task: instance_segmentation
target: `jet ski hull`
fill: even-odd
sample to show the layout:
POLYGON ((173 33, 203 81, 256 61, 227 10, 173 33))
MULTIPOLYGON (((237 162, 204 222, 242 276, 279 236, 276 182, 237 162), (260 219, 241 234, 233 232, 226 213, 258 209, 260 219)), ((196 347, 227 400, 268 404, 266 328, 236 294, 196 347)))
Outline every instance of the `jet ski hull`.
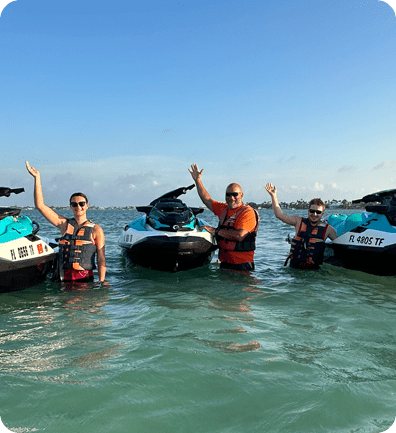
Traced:
MULTIPOLYGON (((364 212, 360 214, 342 215, 332 215, 328 218, 328 222, 334 227, 337 232, 338 236, 335 240, 326 244, 326 251, 325 262, 334 265, 378 275, 389 275, 396 276, 396 268, 395 264, 396 256, 396 227, 393 222, 390 225, 389 218, 389 214, 382 214, 375 212, 364 212)), ((370 210, 373 207, 367 206, 370 210)))
POLYGON ((378 275, 389 275, 396 276, 396 233, 386 233, 375 230, 363 230, 359 232, 350 231, 340 236, 330 243, 326 244, 327 249, 325 262, 333 265, 361 271, 378 275))
POLYGON ((192 233, 192 232, 178 234, 176 233, 157 233, 149 232, 144 235, 132 229, 128 229, 119 241, 119 244, 131 261, 136 264, 143 267, 158 270, 172 272, 192 269, 206 265, 211 261, 215 248, 213 245, 210 234, 201 232, 192 233), (127 243, 127 239, 133 239, 127 243))
POLYGON ((0 245, 0 293, 17 291, 39 283, 45 280, 47 274, 52 268, 57 256, 57 252, 44 240, 36 236, 32 236, 25 237, 0 245))

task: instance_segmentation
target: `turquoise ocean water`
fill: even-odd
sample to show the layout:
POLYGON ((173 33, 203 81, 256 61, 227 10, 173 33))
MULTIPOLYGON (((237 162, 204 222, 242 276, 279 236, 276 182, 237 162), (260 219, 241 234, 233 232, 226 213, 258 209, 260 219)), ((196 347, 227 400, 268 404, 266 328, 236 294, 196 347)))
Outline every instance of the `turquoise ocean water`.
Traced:
MULTIPOLYGON (((383 432, 391 426, 396 416, 396 282, 395 277, 378 277, 325 265, 318 272, 305 272, 282 267, 289 247, 284 240, 291 229, 275 219, 271 211, 262 209, 256 256, 256 269, 250 276, 220 270, 215 262, 206 267, 177 274, 162 273, 133 267, 121 254, 116 242, 124 225, 138 215, 137 211, 91 210, 88 216, 104 228, 106 240, 109 288, 92 284, 76 287, 49 282, 18 292, 0 295, 0 417, 6 427, 13 432, 83 433, 160 432, 244 433, 248 432, 317 433, 321 432, 346 433, 383 432)), ((57 232, 35 211, 24 212, 40 223, 42 235, 57 236, 57 232)), ((212 224, 216 221, 207 210, 203 217, 212 224)))

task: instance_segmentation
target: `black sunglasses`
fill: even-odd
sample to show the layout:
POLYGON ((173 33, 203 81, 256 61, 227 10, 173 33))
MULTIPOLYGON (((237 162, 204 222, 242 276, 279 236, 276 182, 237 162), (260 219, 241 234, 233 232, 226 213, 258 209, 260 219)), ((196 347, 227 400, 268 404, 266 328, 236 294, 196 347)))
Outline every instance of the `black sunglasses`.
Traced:
POLYGON ((231 196, 236 197, 241 193, 237 192, 226 192, 226 197, 230 197, 231 196))
POLYGON ((82 209, 86 204, 86 202, 84 201, 80 201, 82 202, 72 202, 71 201, 70 206, 74 208, 78 206, 79 205, 82 209))
POLYGON ((314 213, 318 215, 320 215, 324 212, 322 211, 313 209, 309 209, 309 211, 311 214, 315 214, 314 213))

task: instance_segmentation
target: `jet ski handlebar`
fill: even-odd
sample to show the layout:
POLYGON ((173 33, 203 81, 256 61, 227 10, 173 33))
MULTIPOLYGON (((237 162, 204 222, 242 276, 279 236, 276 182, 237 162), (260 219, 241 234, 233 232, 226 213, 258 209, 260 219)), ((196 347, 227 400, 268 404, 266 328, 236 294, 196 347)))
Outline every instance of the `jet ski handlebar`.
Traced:
POLYGON ((0 187, 0 197, 4 197, 2 196, 8 197, 12 194, 19 194, 25 191, 24 188, 20 188, 12 189, 8 187, 0 187))

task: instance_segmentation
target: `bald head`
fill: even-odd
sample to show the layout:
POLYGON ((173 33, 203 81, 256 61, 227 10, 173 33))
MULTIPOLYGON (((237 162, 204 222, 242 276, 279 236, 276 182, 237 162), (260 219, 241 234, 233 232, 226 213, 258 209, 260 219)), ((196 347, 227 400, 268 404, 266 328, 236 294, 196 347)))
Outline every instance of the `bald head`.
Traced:
POLYGON ((226 190, 227 192, 231 192, 238 191, 242 192, 241 186, 239 184, 235 183, 230 183, 232 184, 229 184, 226 190))

